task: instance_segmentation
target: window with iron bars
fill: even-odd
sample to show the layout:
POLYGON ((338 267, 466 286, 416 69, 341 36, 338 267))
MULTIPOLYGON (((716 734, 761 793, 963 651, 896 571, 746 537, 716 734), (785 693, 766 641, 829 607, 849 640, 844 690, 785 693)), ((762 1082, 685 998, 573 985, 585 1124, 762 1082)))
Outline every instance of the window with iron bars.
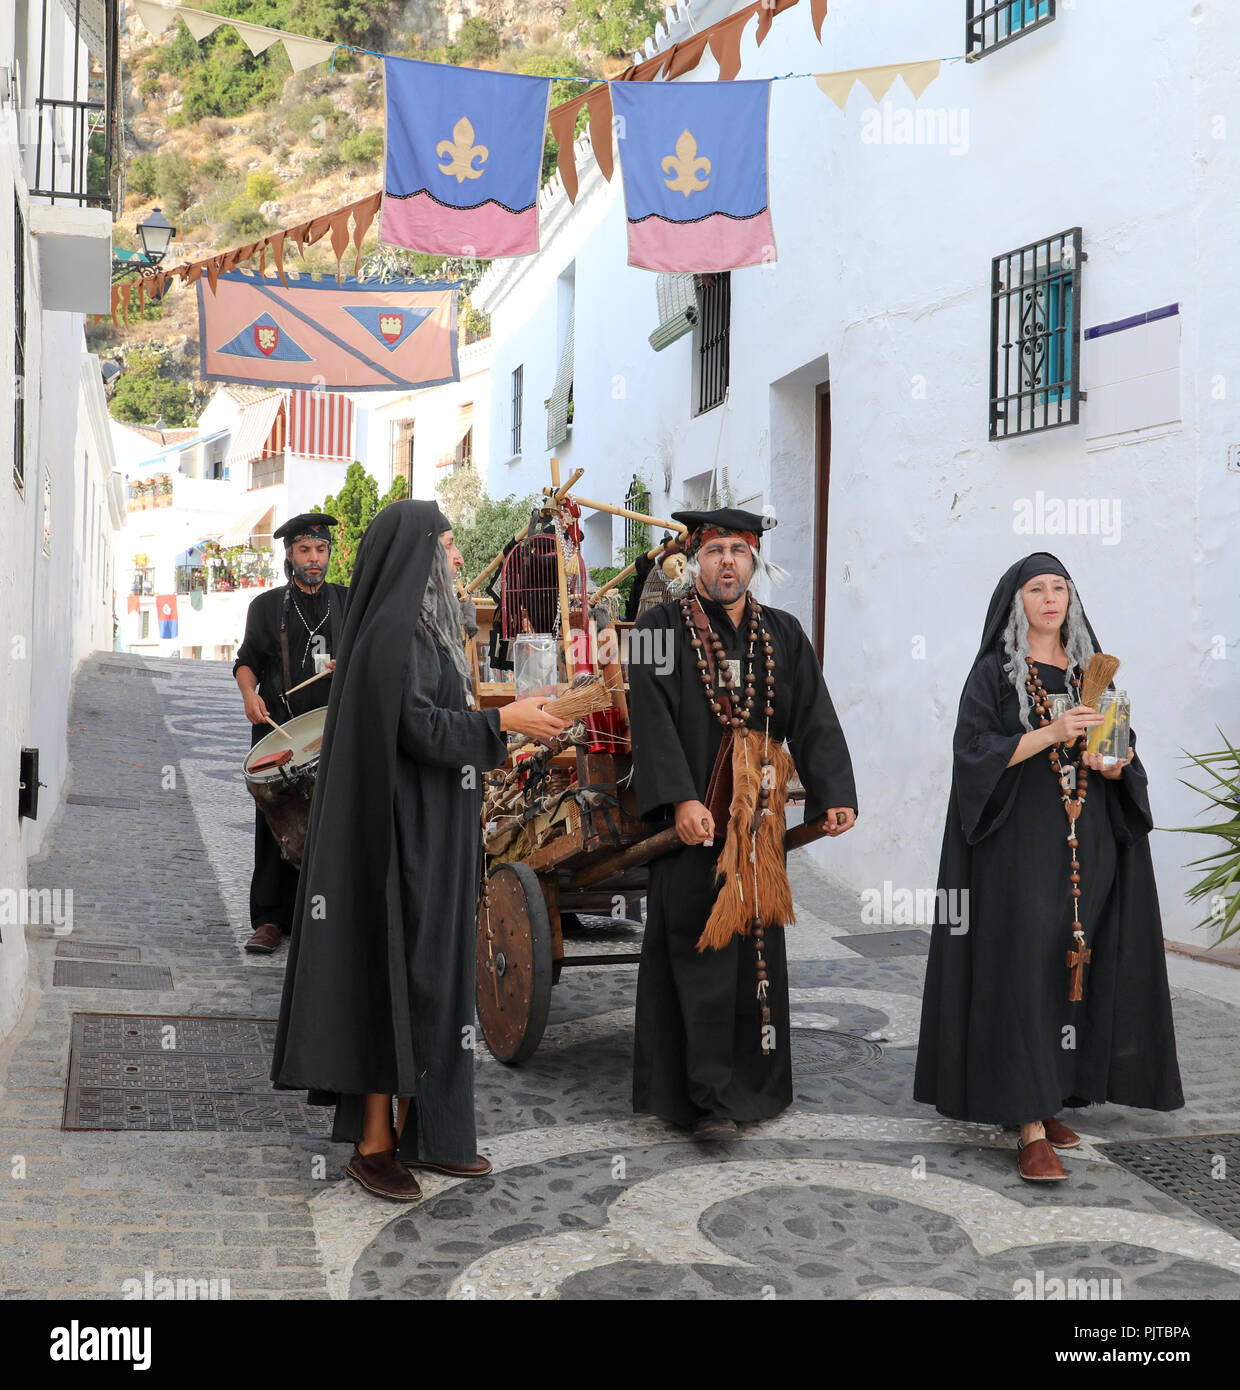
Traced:
MULTIPOLYGON (((634 474, 623 504, 625 509, 649 515, 651 510, 651 501, 648 486, 634 474)), ((640 543, 649 545, 649 526, 626 516, 624 520, 624 546, 628 548, 640 543)))
POLYGON ((511 454, 515 457, 521 453, 522 445, 523 385, 523 364, 516 366, 512 373, 511 418, 511 454))
POLYGON ((25 258, 26 244, 25 225, 19 205, 14 205, 14 413, 13 474, 14 482, 20 491, 24 490, 25 440, 25 345, 26 323, 25 296, 25 258))
POLYGON ((118 115, 118 0, 106 0, 92 8, 83 0, 41 0, 38 78, 33 106, 34 128, 24 139, 32 171, 30 197, 111 210, 113 203, 114 149, 118 115), (49 38, 50 17, 67 10, 75 39, 70 60, 49 38), (101 35, 89 30, 95 48, 102 42, 102 55, 86 48, 88 27, 83 25, 83 11, 100 12, 105 30, 101 35))
POLYGON ((414 452, 414 419, 405 419, 392 422, 390 472, 393 482, 397 476, 403 477, 409 489, 412 489, 414 452))
POLYGON ((1056 0, 968 0, 965 49, 968 60, 975 60, 1053 21, 1056 16, 1056 0))
POLYGON ((699 276, 700 296, 700 318, 694 330, 698 355, 696 415, 722 404, 727 394, 730 368, 730 272, 699 276))
POLYGON ((1082 231, 1077 227, 997 257, 992 261, 991 348, 989 433, 992 440, 1078 423, 1082 394, 1079 381, 1081 263, 1087 258, 1081 247, 1082 231))

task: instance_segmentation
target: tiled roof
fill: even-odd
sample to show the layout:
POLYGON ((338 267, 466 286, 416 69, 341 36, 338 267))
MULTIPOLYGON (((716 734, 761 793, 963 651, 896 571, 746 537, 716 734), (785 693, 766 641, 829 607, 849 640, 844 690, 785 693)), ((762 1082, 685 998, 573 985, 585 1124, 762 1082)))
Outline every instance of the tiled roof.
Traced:
POLYGON ((223 388, 229 396, 239 404, 246 406, 263 399, 272 394, 278 387, 266 387, 228 384, 223 388))

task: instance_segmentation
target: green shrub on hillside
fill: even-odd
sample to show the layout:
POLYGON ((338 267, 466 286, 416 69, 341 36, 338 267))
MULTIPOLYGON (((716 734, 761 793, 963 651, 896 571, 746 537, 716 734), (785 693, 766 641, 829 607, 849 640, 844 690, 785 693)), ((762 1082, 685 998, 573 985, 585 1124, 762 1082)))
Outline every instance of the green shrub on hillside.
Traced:
POLYGON ((384 154, 384 136, 381 130, 371 128, 353 133, 340 142, 339 151, 343 162, 365 164, 377 162, 384 154))

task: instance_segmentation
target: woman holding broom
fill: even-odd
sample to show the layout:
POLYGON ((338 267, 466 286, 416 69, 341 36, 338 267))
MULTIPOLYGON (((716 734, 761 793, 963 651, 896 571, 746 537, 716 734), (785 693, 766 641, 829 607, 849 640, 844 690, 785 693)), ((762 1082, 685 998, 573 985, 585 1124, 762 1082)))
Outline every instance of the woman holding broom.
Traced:
POLYGON ((1145 771, 1131 748, 1126 763, 1109 766, 1083 748, 1089 731, 1103 722, 1087 695, 1092 680, 1104 689, 1117 663, 1106 656, 1090 670, 1100 648, 1067 571, 1053 555, 1038 552, 1010 567, 992 596, 980 646, 961 698, 953 745, 953 775, 939 873, 938 911, 928 960, 914 1094, 951 1118, 1019 1127, 1018 1171, 1026 1181, 1058 1181, 1067 1177, 1055 1150, 1075 1148, 1081 1139, 1055 1117, 1062 1108, 1107 1102, 1158 1110, 1183 1106, 1158 905, 1148 842, 1152 824, 1145 771), (946 921, 942 906, 961 890, 966 908, 958 925, 946 921))

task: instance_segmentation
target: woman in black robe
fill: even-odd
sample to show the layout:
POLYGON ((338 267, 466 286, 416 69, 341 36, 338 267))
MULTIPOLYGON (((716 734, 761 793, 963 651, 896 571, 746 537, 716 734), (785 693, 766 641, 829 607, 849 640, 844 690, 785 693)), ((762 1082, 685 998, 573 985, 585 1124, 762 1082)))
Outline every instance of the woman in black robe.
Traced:
POLYGON ((332 1139, 358 1145, 346 1171, 370 1191, 401 1201, 421 1195, 409 1168, 425 1167, 471 1177, 491 1170, 477 1152, 473 1101, 474 941, 482 853, 480 820, 482 773, 505 762, 507 729, 547 737, 563 728, 535 697, 498 710, 472 710, 450 565, 451 526, 432 502, 400 501, 381 510, 358 546, 344 631, 335 669, 306 844, 271 1076, 278 1089, 308 1089, 310 1103, 337 1107, 332 1139), (393 1127, 392 1096, 401 1098, 393 1127))
POLYGON ((1108 1102, 1163 1111, 1182 1106, 1160 917, 1148 841, 1151 824, 1146 774, 1133 748, 1126 764, 1105 768, 1099 756, 1084 753, 1081 735, 1102 721, 1095 711, 1079 703, 1079 680, 1098 643, 1064 566, 1051 554, 1037 552, 1010 568, 993 593, 981 645, 961 697, 954 739, 953 776, 939 872, 939 890, 924 992, 914 1097, 957 1119, 1020 1127, 1018 1171, 1032 1182, 1066 1177, 1055 1151, 1081 1142, 1055 1115, 1061 1108, 1108 1102), (1072 887, 1079 887, 1079 918, 1090 955, 1082 970, 1083 998, 1071 1003, 1068 952, 1074 945, 1072 887), (1074 803, 1083 765, 1087 792, 1074 829, 1079 870, 1072 871, 1064 787, 1050 764, 1054 749, 1074 803), (1049 710, 1041 717, 1025 683, 1029 674, 1041 680, 1049 710))

